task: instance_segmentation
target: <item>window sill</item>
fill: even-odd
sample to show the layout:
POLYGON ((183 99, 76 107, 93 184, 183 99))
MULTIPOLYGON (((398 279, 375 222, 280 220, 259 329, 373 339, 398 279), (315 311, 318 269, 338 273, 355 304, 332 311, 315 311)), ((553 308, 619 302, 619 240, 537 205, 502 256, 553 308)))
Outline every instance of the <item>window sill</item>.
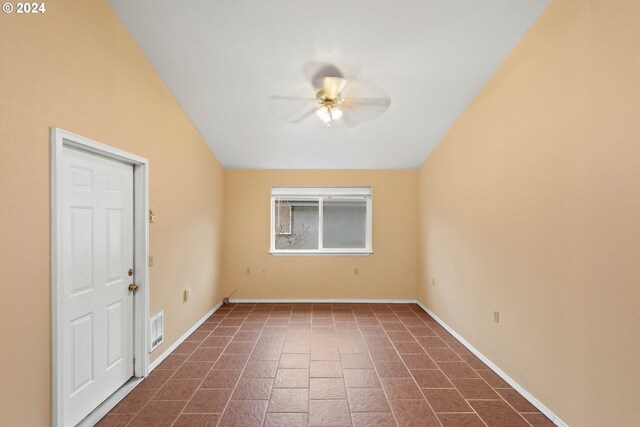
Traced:
POLYGON ((352 251, 312 251, 297 250, 295 251, 269 251, 270 254, 274 256, 368 256, 373 254, 373 251, 366 250, 352 251))

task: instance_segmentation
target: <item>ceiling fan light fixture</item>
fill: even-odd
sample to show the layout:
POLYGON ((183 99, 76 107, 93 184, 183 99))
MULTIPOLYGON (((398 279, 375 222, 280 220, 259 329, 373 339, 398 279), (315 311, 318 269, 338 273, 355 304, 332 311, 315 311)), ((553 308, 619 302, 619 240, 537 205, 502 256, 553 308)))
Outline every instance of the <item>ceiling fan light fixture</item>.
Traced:
POLYGON ((330 126, 333 120, 332 114, 328 106, 322 106, 321 107, 317 109, 316 114, 327 126, 330 126))
POLYGON ((342 110, 336 107, 332 107, 324 105, 317 109, 316 114, 327 126, 330 126, 334 120, 339 119, 342 115, 342 110))

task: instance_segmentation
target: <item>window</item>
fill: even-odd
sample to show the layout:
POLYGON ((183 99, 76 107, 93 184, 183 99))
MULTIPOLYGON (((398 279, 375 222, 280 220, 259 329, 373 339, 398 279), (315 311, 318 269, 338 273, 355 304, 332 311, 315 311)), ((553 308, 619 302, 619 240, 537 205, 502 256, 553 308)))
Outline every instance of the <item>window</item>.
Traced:
POLYGON ((371 188, 365 187, 273 187, 271 201, 271 254, 371 254, 371 188))

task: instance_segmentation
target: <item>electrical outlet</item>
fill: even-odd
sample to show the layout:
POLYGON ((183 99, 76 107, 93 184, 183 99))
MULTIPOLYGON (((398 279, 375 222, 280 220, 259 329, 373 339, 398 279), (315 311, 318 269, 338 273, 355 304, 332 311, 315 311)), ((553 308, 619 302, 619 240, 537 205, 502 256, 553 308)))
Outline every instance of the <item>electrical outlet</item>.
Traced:
POLYGON ((354 270, 354 275, 358 275, 359 274, 359 270, 360 269, 356 268, 354 270))
POLYGON ((184 301, 186 301, 190 299, 191 295, 191 289, 189 288, 185 288, 184 291, 184 301))
POLYGON ((500 319, 500 315, 499 311, 494 311, 493 314, 493 318, 495 323, 499 323, 500 319))
POLYGON ((436 282, 435 278, 432 278, 432 286, 436 286, 436 282))
POLYGON ((252 274, 251 273, 251 269, 247 267, 245 270, 245 273, 248 275, 252 274))

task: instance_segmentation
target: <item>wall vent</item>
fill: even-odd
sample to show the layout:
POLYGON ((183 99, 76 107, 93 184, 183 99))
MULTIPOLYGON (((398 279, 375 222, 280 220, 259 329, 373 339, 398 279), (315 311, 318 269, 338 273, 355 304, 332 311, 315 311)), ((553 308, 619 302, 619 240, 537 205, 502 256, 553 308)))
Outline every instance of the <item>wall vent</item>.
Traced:
POLYGON ((150 320, 150 351, 152 351, 156 348, 163 342, 164 338, 163 328, 164 324, 163 315, 163 311, 162 311, 152 316, 150 320))

